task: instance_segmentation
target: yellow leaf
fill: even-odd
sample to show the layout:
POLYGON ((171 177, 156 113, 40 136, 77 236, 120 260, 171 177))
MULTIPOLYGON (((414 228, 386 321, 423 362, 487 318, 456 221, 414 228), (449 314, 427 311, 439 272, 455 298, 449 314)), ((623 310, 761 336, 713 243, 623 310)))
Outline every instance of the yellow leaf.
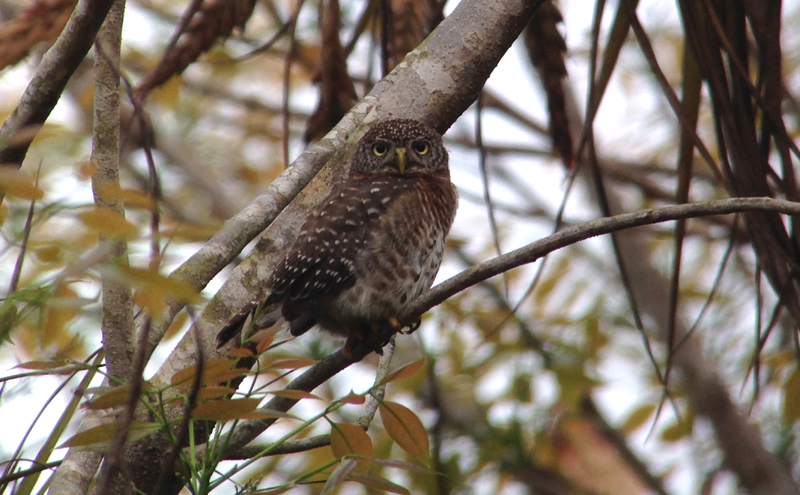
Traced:
MULTIPOLYGON (((350 455, 355 455, 363 457, 373 457, 373 447, 371 439, 364 429, 356 425, 348 423, 332 423, 331 427, 330 442, 332 453, 337 458, 341 458, 350 455)), ((365 472, 369 469, 370 459, 358 459, 358 470, 365 472)))
POLYGON ((130 385, 123 385, 112 389, 103 393, 97 394, 90 400, 84 404, 84 407, 93 410, 113 408, 123 404, 127 401, 130 390, 130 385))
POLYGON ((192 417, 196 419, 219 421, 227 421, 241 418, 245 415, 254 411, 258 406, 260 399, 250 398, 244 398, 242 399, 227 399, 203 403, 198 405, 192 412, 192 417))
POLYGON ((118 269, 119 275, 140 289, 165 295, 188 304, 195 304, 200 302, 199 292, 192 285, 185 281, 165 276, 160 273, 156 270, 148 269, 136 268, 128 266, 120 266, 118 269))
POLYGON ((85 305, 84 301, 78 297, 78 294, 67 285, 60 285, 57 290, 54 298, 49 301, 41 331, 40 338, 43 345, 47 345, 57 340, 60 335, 62 335, 68 323, 74 319, 78 314, 81 307, 85 305))
POLYGON ((381 382, 381 384, 385 384, 395 380, 398 380, 409 377, 415 374, 425 363, 425 359, 423 358, 421 359, 406 365, 395 371, 386 376, 381 382))
MULTIPOLYGON (((204 363, 202 367, 203 373, 202 381, 207 383, 209 376, 217 376, 222 372, 231 370, 235 364, 234 360, 222 358, 208 361, 204 363)), ((171 379, 171 385, 182 385, 189 386, 192 382, 191 378, 197 373, 197 365, 191 365, 175 373, 171 379)))
POLYGON ((62 444, 59 448, 84 446, 106 442, 110 442, 116 429, 116 423, 111 423, 109 424, 105 424, 82 431, 74 435, 62 444))
POLYGON ((400 404, 388 401, 384 401, 379 407, 383 423, 386 430, 389 435, 399 446, 412 455, 424 461, 429 458, 429 441, 425 430, 420 420, 411 410, 400 404))
MULTIPOLYGON (((82 431, 71 437, 57 448, 74 447, 89 447, 89 450, 96 450, 103 451, 108 449, 117 427, 117 423, 107 423, 82 431)), ((126 439, 126 446, 153 433, 161 429, 161 424, 157 423, 136 423, 132 423, 126 439)))
POLYGON ((149 315, 154 316, 161 314, 165 310, 166 306, 164 299, 164 295, 159 291, 155 290, 141 289, 134 292, 134 303, 139 307, 146 311, 149 315))
POLYGON ((132 208, 138 208, 150 211, 155 209, 156 204, 151 195, 143 192, 131 189, 124 189, 115 184, 104 184, 100 186, 99 190, 104 198, 116 200, 124 204, 125 207, 132 208))
POLYGON ((675 442, 680 440, 691 434, 693 429, 693 422, 691 418, 684 418, 681 422, 676 423, 671 426, 666 428, 661 434, 662 439, 668 442, 675 442))
POLYGON ((67 361, 54 361, 34 360, 18 364, 15 368, 35 370, 42 370, 55 369, 63 367, 69 364, 67 361))
POLYGON ((77 167, 76 172, 79 177, 85 180, 93 177, 97 170, 97 166, 89 160, 85 160, 87 161, 80 162, 77 167))
POLYGON ((61 252, 61 244, 56 242, 50 242, 34 248, 34 253, 40 261, 47 263, 51 263, 59 261, 61 252))
POLYGON ((651 404, 646 404, 641 406, 631 413, 621 428, 621 432, 625 434, 633 432, 645 423, 651 416, 655 410, 656 406, 651 404))
POLYGON ((233 387, 221 386, 212 385, 201 388, 198 392, 197 400, 205 400, 214 399, 231 395, 236 391, 233 387))
POLYGON ((164 335, 163 340, 165 341, 170 339, 176 336, 180 330, 182 330, 188 319, 189 315, 185 312, 181 312, 175 317, 167 330, 164 335))
POLYGON ((136 227, 125 219, 124 215, 108 208, 94 208, 78 214, 77 217, 89 228, 103 235, 111 237, 119 237, 135 233, 136 227))
POLYGON ((28 200, 37 200, 43 198, 44 194, 43 190, 36 185, 35 179, 17 169, 11 170, 0 170, 0 191, 6 195, 28 200))
POLYGON ((163 84, 151 91, 150 101, 165 107, 171 108, 180 97, 180 90, 183 83, 183 80, 181 76, 174 76, 163 84))
POLYGON ((800 416, 800 367, 796 367, 789 376, 783 387, 784 394, 783 417, 787 425, 793 425, 800 416))
MULTIPOLYGON (((92 399, 88 400, 83 407, 95 410, 102 409, 107 409, 119 406, 123 404, 127 401, 130 391, 130 385, 124 385, 115 387, 98 387, 86 392, 93 395, 92 399)), ((141 393, 149 393, 155 391, 149 381, 143 381, 141 393)))

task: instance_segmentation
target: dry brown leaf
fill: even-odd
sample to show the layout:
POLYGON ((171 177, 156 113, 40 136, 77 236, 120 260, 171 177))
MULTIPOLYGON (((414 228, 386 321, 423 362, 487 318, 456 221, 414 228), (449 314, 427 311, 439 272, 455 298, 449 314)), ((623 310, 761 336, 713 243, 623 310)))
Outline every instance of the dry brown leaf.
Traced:
MULTIPOLYGON (((355 455, 363 457, 373 457, 373 445, 370 437, 362 427, 348 423, 331 423, 330 445, 333 454, 336 458, 340 458, 350 455, 355 455)), ((358 459, 358 470, 365 472, 369 469, 370 459, 358 459)))
POLYGON ((39 43, 51 43, 55 41, 63 29, 77 3, 77 0, 36 0, 32 5, 7 22, 0 24, 0 70, 21 61, 39 43))
POLYGON ((402 448, 407 452, 421 460, 427 462, 429 455, 429 442, 427 433, 418 417, 408 408, 400 404, 388 401, 384 401, 379 407, 382 421, 387 432, 392 439, 402 448))

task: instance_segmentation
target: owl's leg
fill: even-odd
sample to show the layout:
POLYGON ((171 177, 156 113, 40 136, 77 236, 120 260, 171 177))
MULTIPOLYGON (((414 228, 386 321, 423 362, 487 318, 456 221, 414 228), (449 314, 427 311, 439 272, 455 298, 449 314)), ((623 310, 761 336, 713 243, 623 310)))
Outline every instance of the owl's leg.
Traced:
MULTIPOLYGON (((388 343, 388 339, 384 340, 380 331, 380 325, 378 325, 378 331, 364 332, 359 329, 355 329, 348 334, 346 342, 342 352, 344 357, 351 360, 355 354, 355 348, 358 346, 364 346, 368 352, 375 352, 380 355, 383 355, 383 347, 388 343)), ((375 330, 375 324, 373 324, 371 329, 375 330)))
POLYGON ((349 359, 354 356, 354 350, 356 346, 361 345, 365 346, 367 350, 383 355, 383 348, 387 345, 394 334, 401 330, 403 326, 396 317, 389 317, 384 319, 372 322, 366 329, 362 328, 354 328, 348 335, 346 343, 342 354, 349 359))

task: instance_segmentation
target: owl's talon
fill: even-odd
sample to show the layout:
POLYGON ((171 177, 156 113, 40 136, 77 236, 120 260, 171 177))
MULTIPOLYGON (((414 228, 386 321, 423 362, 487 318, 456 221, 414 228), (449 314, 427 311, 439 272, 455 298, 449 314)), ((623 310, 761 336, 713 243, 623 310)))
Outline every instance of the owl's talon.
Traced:
POLYGON ((344 347, 342 350, 342 356, 351 361, 354 357, 354 346, 360 341, 352 337, 348 337, 344 347))
POLYGON ((403 335, 408 335, 416 331, 421 325, 421 319, 419 319, 414 322, 410 324, 407 330, 400 331, 403 335))

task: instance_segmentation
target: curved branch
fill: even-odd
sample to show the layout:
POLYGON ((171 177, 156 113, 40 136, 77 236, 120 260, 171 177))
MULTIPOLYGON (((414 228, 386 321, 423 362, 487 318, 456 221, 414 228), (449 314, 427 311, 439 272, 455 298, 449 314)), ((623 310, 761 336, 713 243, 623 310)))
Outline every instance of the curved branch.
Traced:
MULTIPOLYGON (((800 203, 768 198, 736 198, 707 202, 678 205, 618 215, 594 220, 562 231, 468 269, 429 290, 413 301, 398 319, 402 322, 415 322, 422 314, 452 296, 485 280, 509 270, 534 261, 552 252, 584 240, 622 230, 669 221, 714 215, 738 213, 748 211, 767 211, 800 216, 800 203)), ((368 349, 356 347, 352 360, 345 358, 340 350, 320 361, 290 383, 286 388, 309 392, 369 353, 368 349)), ((246 421, 238 426, 229 445, 228 451, 232 453, 242 448, 268 428, 276 419, 246 421)), ((277 396, 266 405, 267 409, 287 412, 298 400, 277 396)))
POLYGON ((766 211, 792 215, 800 215, 800 203, 769 198, 736 198, 706 202, 676 205, 601 218, 563 230, 540 240, 480 264, 461 273, 432 288, 410 303, 399 318, 401 322, 412 322, 419 318, 423 313, 459 292, 480 282, 514 268, 534 261, 556 250, 590 238, 636 227, 675 220, 752 211, 766 211))

